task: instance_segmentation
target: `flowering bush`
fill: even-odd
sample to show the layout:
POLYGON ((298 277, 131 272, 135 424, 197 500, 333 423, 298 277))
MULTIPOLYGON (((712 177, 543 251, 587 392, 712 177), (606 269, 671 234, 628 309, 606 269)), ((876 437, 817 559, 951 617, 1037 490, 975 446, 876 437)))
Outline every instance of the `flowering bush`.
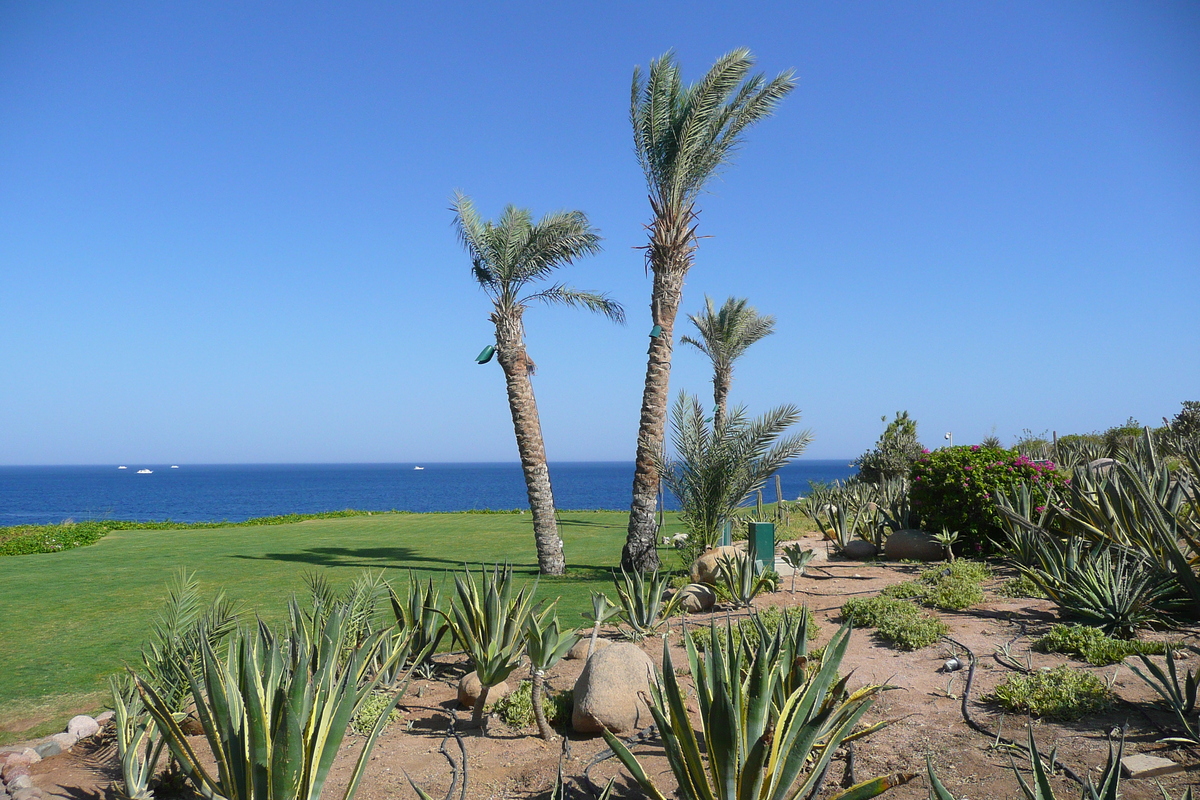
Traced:
POLYGON ((1015 451, 974 445, 944 448, 921 456, 913 466, 910 475, 910 500, 926 531, 939 532, 943 529, 960 532, 955 550, 970 555, 993 550, 993 541, 1002 539, 1001 517, 995 507, 994 494, 999 489, 1008 489, 1022 483, 1029 485, 1034 500, 1040 506, 1045 503, 1048 492, 1068 482, 1068 478, 1056 470, 1053 462, 1035 462, 1015 451))

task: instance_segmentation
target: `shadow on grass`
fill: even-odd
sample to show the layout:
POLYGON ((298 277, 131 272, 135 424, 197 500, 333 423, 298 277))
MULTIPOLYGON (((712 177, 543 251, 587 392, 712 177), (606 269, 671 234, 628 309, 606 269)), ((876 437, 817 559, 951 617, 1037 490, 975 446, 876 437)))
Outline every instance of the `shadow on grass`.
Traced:
MULTIPOLYGON (((358 548, 336 547, 318 547, 305 550, 282 553, 267 553, 260 555, 234 555, 230 557, 248 560, 267 560, 291 562, 333 567, 357 567, 367 569, 390 568, 423 568, 418 565, 444 565, 440 568, 457 571, 467 565, 473 570, 479 569, 481 563, 420 555, 410 547, 370 547, 358 548)), ((614 567, 588 564, 569 564, 567 576, 541 576, 546 581, 609 579, 614 567)), ((534 563, 511 563, 514 573, 537 578, 538 565, 534 563)), ((487 561, 482 566, 490 566, 493 562, 487 561)), ((423 569, 438 569, 433 566, 423 569)))

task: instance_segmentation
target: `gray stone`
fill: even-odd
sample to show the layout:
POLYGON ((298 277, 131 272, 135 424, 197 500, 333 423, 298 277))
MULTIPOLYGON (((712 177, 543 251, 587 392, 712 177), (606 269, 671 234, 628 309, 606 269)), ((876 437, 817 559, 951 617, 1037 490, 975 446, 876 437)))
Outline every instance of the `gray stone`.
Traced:
POLYGON ((69 750, 77 742, 77 738, 73 735, 68 733, 59 733, 49 737, 50 740, 57 743, 63 751, 69 750))
POLYGON ((868 541, 861 539, 857 539, 848 543, 841 551, 842 555, 853 560, 866 560, 875 557, 878 551, 875 545, 868 541))
MULTIPOLYGON (((482 691, 482 685, 478 678, 477 673, 473 671, 464 676, 460 681, 458 689, 458 703, 465 708, 473 708, 476 701, 482 691)), ((513 688, 508 682, 503 682, 489 688, 486 703, 493 703, 513 692, 513 688)))
POLYGON ((739 548, 732 546, 720 546, 707 551, 697 558, 691 569, 691 578, 693 583, 703 583, 715 585, 719 582, 718 562, 725 557, 735 558, 742 552, 739 548))
POLYGON ((1122 757, 1121 763, 1128 777, 1132 779, 1143 779, 1164 776, 1184 771, 1184 766, 1165 758, 1141 754, 1122 757))
POLYGON ((1119 463, 1116 459, 1110 458, 1099 458, 1088 463, 1087 468, 1092 473, 1101 476, 1105 476, 1119 463))
POLYGON ((97 723, 102 726, 114 717, 114 711, 110 710, 106 710, 95 717, 97 723))
POLYGON ((716 592, 708 584, 694 583, 686 586, 679 590, 680 606, 686 613, 699 613, 711 609, 716 601, 716 592))
POLYGON ((653 719, 646 704, 651 682, 654 678, 654 664, 640 648, 628 643, 618 643, 593 654, 586 664, 575 684, 572 723, 575 730, 581 733, 598 733, 604 728, 615 734, 626 734, 641 730, 652 723, 653 719))
POLYGON ((66 732, 73 734, 80 739, 89 737, 99 731, 99 725, 95 719, 87 715, 78 715, 69 720, 66 732))
MULTIPOLYGON (((588 657, 588 652, 591 638, 589 634, 576 643, 568 652, 564 658, 568 660, 586 660, 588 657)), ((595 645, 596 651, 609 646, 612 642, 610 640, 602 638, 597 638, 595 645)))
POLYGON ((9 780, 7 787, 10 792, 26 788, 31 788, 33 785, 31 775, 21 775, 10 781, 9 780))
POLYGON ((900 530, 892 533, 885 542, 884 551, 889 560, 898 560, 940 561, 945 558, 944 548, 928 533, 916 530, 900 530))
POLYGON ((63 748, 56 742, 52 740, 47 740, 36 746, 35 751, 44 759, 60 754, 63 748))
POLYGON ((11 796, 13 800, 42 800, 45 796, 43 792, 37 788, 31 787, 14 791, 11 796))

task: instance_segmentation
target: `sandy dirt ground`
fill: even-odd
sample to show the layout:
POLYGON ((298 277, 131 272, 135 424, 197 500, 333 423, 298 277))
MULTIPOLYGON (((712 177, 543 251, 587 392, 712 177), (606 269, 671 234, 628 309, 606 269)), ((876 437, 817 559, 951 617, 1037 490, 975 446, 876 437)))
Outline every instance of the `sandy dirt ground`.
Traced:
MULTIPOLYGON (((886 794, 897 800, 929 796, 924 774, 926 755, 931 755, 943 782, 957 797, 975 800, 1021 797, 1007 750, 965 724, 960 707, 967 672, 941 672, 945 659, 960 652, 947 643, 912 652, 892 650, 863 630, 854 633, 842 670, 853 670, 851 686, 880 682, 899 687, 882 695, 864 721, 893 720, 890 726, 855 745, 852 772, 856 780, 897 772, 919 773, 913 781, 886 794)), ((1111 711, 1069 724, 1033 721, 1034 733, 1044 754, 1057 747, 1057 757, 1078 774, 1098 777, 1107 757, 1109 731, 1126 727, 1126 752, 1163 756, 1185 766, 1185 772, 1154 780, 1127 780, 1121 785, 1126 800, 1162 799, 1158 781, 1176 799, 1191 785, 1200 785, 1200 750, 1158 743, 1169 730, 1170 716, 1155 707, 1153 692, 1125 666, 1092 667, 1062 656, 1031 653, 1034 667, 1062 665, 1093 671, 1111 683, 1118 701, 1111 711)), ((455 686, 467 667, 462 656, 442 656, 438 679, 414 681, 401 707, 403 718, 388 728, 378 742, 357 797, 367 800, 416 797, 409 776, 436 798, 448 796, 452 773, 448 759, 462 761, 455 740, 445 738, 449 718, 468 719, 469 711, 457 708, 455 686)), ((590 797, 580 779, 584 766, 606 747, 600 738, 567 733, 567 745, 539 740, 534 729, 513 730, 494 717, 485 735, 474 731, 461 734, 466 753, 467 798, 548 798, 561 761, 575 797, 590 797)), ((982 725, 1024 742, 1027 719, 1002 713, 981 699, 1010 672, 991 655, 1004 644, 1023 657, 1035 638, 1056 621, 1053 606, 1046 601, 1005 599, 994 592, 1002 577, 985 584, 986 602, 962 613, 937 613, 950 626, 950 636, 973 650, 979 660, 969 700, 969 712, 982 725)), ((830 558, 796 582, 795 592, 786 577, 780 591, 757 599, 757 607, 808 605, 821 625, 820 646, 839 627, 839 607, 850 597, 874 595, 890 584, 910 579, 922 570, 920 565, 848 562, 830 558)), ((32 766, 34 783, 52 797, 79 800, 116 797, 119 781, 114 748, 102 735, 32 766)), ((364 739, 349 733, 322 796, 339 799, 364 739)), ((660 746, 651 740, 633 749, 669 797, 674 785, 660 746)), ((643 796, 614 758, 592 768, 591 777, 600 784, 616 776, 619 797, 643 796)), ((555 689, 572 688, 584 662, 561 661, 548 680, 555 689)), ((843 751, 831 772, 824 794, 832 794, 844 780, 847 762, 843 751)), ((1053 778, 1059 798, 1079 798, 1080 788, 1061 774, 1053 778)), ((640 645, 661 666, 663 641, 658 637, 640 645)), ((1196 630, 1182 632, 1190 643, 1200 643, 1196 630)), ((687 663, 681 648, 672 654, 676 665, 687 663)), ((709 615, 692 615, 687 622, 705 624, 709 615)))

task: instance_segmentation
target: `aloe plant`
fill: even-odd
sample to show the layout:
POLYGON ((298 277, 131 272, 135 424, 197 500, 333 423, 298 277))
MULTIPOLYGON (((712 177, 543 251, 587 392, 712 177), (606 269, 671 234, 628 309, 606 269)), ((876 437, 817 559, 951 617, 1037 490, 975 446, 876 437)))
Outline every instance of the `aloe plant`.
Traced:
POLYGON ((647 575, 636 571, 632 573, 621 570, 619 579, 614 572, 614 583, 621 606, 620 615, 630 628, 621 632, 629 638, 638 641, 656 632, 664 625, 667 617, 674 613, 682 601, 682 597, 678 592, 668 600, 663 599, 669 582, 667 574, 656 571, 647 575))
POLYGON ((150 786, 166 746, 166 740, 159 732, 154 720, 147 711, 134 683, 126 676, 115 676, 110 678, 110 689, 113 702, 115 734, 118 756, 124 787, 122 794, 128 800, 151 800, 154 796, 150 786))
MULTIPOLYGON (((662 678, 651 688, 651 710, 659 729, 670 768, 678 784, 677 796, 687 800, 810 800, 819 794, 836 750, 844 743, 871 734, 887 724, 880 722, 855 733, 854 728, 884 687, 871 685, 849 693, 846 689, 848 677, 838 679, 837 672, 849 641, 850 627, 843 626, 830 641, 822 665, 810 671, 798 665, 804 676, 780 707, 773 701, 785 667, 770 655, 770 644, 763 638, 753 652, 737 645, 727 625, 725 646, 708 647, 701 658, 689 637, 685 637, 698 701, 702 729, 700 738, 691 726, 685 694, 677 679, 669 648, 665 646, 662 678)), ((606 741, 645 793, 658 800, 667 797, 621 740, 604 731, 606 741)), ((837 800, 857 800, 874 797, 914 776, 899 774, 867 781, 833 795, 837 800)), ((712 633, 714 640, 719 636, 714 623, 712 633)))
POLYGON ((542 740, 553 739, 553 733, 546 719, 543 702, 546 672, 559 662, 581 638, 577 631, 563 631, 552 606, 540 613, 530 615, 527 624, 527 654, 530 660, 530 666, 532 687, 531 698, 535 718, 542 740))
POLYGON ((528 618, 534 611, 534 587, 526 585, 514 594, 511 565, 496 565, 490 572, 481 567, 481 584, 477 584, 470 570, 455 575, 457 602, 451 602, 450 628, 470 658, 482 688, 473 708, 470 726, 479 728, 483 721, 483 714, 490 688, 504 681, 518 667, 524 650, 528 618))
MULTIPOLYGON (((318 800, 352 716, 377 687, 381 676, 369 677, 370 656, 385 630, 371 635, 345 659, 346 646, 358 633, 345 607, 334 606, 316 629, 288 630, 285 636, 275 636, 265 624, 232 635, 224 658, 207 641, 201 642, 201 667, 198 675, 188 671, 191 695, 216 766, 215 776, 205 765, 210 759, 197 753, 181 729, 173 709, 157 688, 140 676, 134 676, 139 693, 185 773, 203 796, 228 800, 318 800)), ((405 680, 365 741, 342 798, 348 800, 356 793, 375 742, 408 684, 405 680)), ((305 616, 293 599, 292 620, 305 616)), ((402 648, 391 656, 398 661, 406 655, 402 648)))
POLYGON ((777 585, 777 575, 772 571, 758 568, 757 563, 745 553, 740 552, 722 556, 717 563, 718 576, 737 608, 748 608, 752 606, 753 600, 757 595, 765 591, 772 591, 777 585))
POLYGON ((784 562, 793 569, 791 587, 791 591, 795 592, 795 584, 797 576, 803 576, 808 564, 815 558, 815 550, 805 548, 799 543, 791 543, 781 548, 781 554, 784 562))

